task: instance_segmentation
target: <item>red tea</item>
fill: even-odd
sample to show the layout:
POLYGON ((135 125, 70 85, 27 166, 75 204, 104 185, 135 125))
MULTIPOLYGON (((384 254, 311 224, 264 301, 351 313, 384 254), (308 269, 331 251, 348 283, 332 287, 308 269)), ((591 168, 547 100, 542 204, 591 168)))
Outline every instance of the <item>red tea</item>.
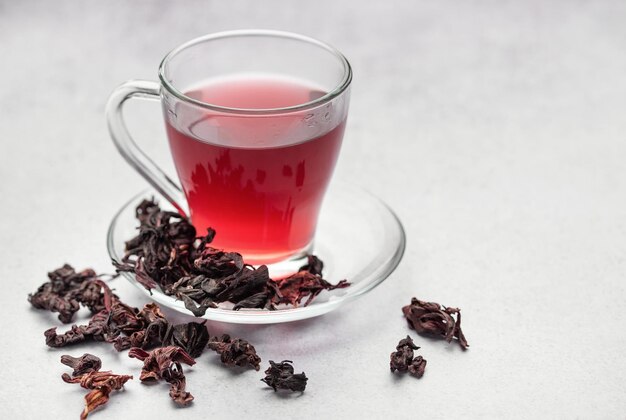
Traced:
MULTIPOLYGON (((340 149, 345 123, 344 119, 333 126, 328 123, 332 109, 322 110, 321 116, 306 111, 255 114, 221 113, 206 109, 185 121, 177 120, 177 128, 166 122, 170 146, 181 183, 187 198, 193 223, 202 235, 209 226, 217 230, 213 246, 242 253, 248 263, 268 263, 280 261, 307 248, 314 237, 318 213, 340 149)), ((324 95, 322 91, 301 82, 288 79, 250 77, 215 81, 185 93, 190 97, 207 103, 224 107, 246 109, 264 109, 281 108, 303 104, 324 95)))

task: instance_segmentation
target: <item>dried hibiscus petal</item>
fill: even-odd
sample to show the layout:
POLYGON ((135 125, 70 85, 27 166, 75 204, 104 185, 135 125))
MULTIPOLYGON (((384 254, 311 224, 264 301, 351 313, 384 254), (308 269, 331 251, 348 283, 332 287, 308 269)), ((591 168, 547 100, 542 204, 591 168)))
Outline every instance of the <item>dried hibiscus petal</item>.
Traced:
POLYGON ((300 267, 298 271, 306 271, 310 273, 310 274, 322 276, 323 269, 324 265, 322 260, 320 260, 317 256, 313 255, 307 255, 307 264, 300 267))
POLYGON ((97 357, 88 353, 86 353, 79 357, 74 357, 67 355, 61 356, 61 363, 74 369, 71 376, 80 376, 87 373, 94 371, 99 371, 101 367, 101 360, 97 357))
POLYGON ((273 303, 278 304, 290 304, 297 307, 305 297, 308 297, 304 304, 306 306, 311 303, 314 298, 320 293, 325 290, 331 290, 339 288, 344 288, 351 285, 347 280, 342 280, 338 283, 334 285, 325 280, 319 275, 308 272, 304 270, 282 279, 274 280, 278 292, 273 299, 273 303))
POLYGON ((465 351, 469 345, 461 329, 461 316, 460 309, 451 307, 443 307, 438 303, 422 301, 416 298, 412 298, 410 305, 404 306, 402 309, 404 315, 407 320, 410 327, 420 334, 424 334, 445 339, 447 342, 451 342, 453 338, 457 338, 459 344, 465 351), (456 314, 456 320, 452 316, 456 314))
POLYGON ((203 323, 193 322, 175 325, 171 331, 171 337, 169 340, 170 344, 176 346, 180 347, 188 353, 193 358, 200 356, 209 341, 209 333, 206 327, 206 321, 202 322, 203 323))
POLYGON ((127 375, 117 375, 109 371, 101 372, 99 370, 101 363, 100 359, 93 355, 89 354, 84 354, 83 356, 76 358, 66 355, 61 357, 61 362, 75 369, 71 376, 65 372, 61 378, 67 383, 79 383, 81 387, 91 390, 85 397, 85 407, 79 418, 86 419, 89 414, 99 407, 107 403, 110 395, 112 391, 121 389, 125 383, 134 377, 127 375))
POLYGON ((257 354, 254 346, 245 340, 237 338, 232 339, 229 335, 225 334, 220 337, 212 337, 207 346, 212 350, 216 351, 219 355, 222 363, 229 366, 237 366, 242 367, 248 365, 259 371, 261 359, 257 354))
POLYGON ((195 364, 195 360, 181 348, 176 346, 169 346, 156 349, 150 352, 135 347, 131 348, 128 354, 130 358, 136 358, 144 362, 140 377, 141 382, 149 382, 153 381, 164 380, 170 384, 170 390, 169 394, 173 401, 181 406, 185 406, 191 403, 194 398, 190 393, 185 391, 186 385, 186 380, 181 363, 184 363, 191 366, 195 364))
POLYGON ((61 267, 49 273, 48 274, 49 281, 41 285, 34 294, 28 294, 28 300, 33 307, 59 313, 58 317, 61 322, 66 323, 71 323, 74 314, 80 309, 80 304, 87 306, 93 313, 98 312, 103 309, 103 303, 100 294, 100 289, 104 283, 99 280, 99 276, 91 269, 86 269, 80 272, 76 272, 72 266, 66 264, 61 267))
POLYGON ((56 327, 50 328, 43 333, 46 338, 46 344, 51 347, 63 347, 68 345, 75 344, 90 340, 97 341, 105 341, 108 329, 109 314, 105 309, 91 318, 88 324, 79 326, 73 325, 70 330, 60 335, 56 333, 56 327))
POLYGON ((390 368, 391 372, 397 371, 402 372, 409 372, 419 378, 423 376, 426 367, 427 361, 421 356, 414 357, 414 350, 418 350, 420 347, 416 346, 408 334, 406 338, 401 340, 396 347, 396 351, 390 354, 390 368))
POLYGON ((276 391, 280 389, 295 392, 304 392, 308 379, 304 372, 297 374, 294 373, 294 368, 291 360, 285 360, 279 363, 269 360, 270 366, 265 372, 266 377, 261 380, 276 391))

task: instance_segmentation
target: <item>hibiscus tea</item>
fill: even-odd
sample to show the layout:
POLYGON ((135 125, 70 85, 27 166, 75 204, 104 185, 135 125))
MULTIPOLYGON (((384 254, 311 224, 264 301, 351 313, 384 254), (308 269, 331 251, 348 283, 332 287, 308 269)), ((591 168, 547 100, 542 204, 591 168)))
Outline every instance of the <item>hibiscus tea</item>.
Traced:
POLYGON ((165 118, 169 142, 177 172, 187 199, 191 220, 201 236, 209 226, 217 231, 213 246, 242 253, 247 263, 256 264, 279 262, 309 250, 314 237, 319 211, 340 150, 345 124, 345 112, 334 115, 331 101, 314 109, 296 107, 324 96, 326 92, 299 79, 253 76, 231 77, 206 82, 184 92, 185 96, 204 103, 234 109, 230 112, 198 107, 197 112, 180 112, 177 118, 165 118), (261 112, 246 112, 246 110, 265 110, 261 112))

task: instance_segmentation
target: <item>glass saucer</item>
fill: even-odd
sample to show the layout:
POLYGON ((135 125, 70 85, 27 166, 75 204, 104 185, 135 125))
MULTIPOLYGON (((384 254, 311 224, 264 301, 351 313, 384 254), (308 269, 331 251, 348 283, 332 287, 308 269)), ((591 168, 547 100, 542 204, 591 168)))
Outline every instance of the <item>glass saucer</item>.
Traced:
MULTIPOLYGON (((352 284, 348 288, 324 291, 309 305, 275 310, 243 309, 236 311, 225 308, 208 309, 203 318, 220 322, 244 324, 266 324, 288 322, 322 315, 368 292, 385 280, 395 269, 401 260, 405 247, 405 234, 399 219, 385 203, 375 196, 356 186, 336 183, 329 188, 320 216, 312 252, 324 261, 324 278, 333 284, 345 278, 352 284)), ((154 189, 146 189, 127 202, 115 215, 108 230, 107 245, 110 257, 119 261, 124 253, 125 242, 136 235, 138 223, 135 217, 135 208, 143 198, 156 197, 162 208, 174 210, 154 189)), ((186 314, 193 315, 185 307, 183 302, 156 289, 152 290, 152 294, 136 281, 132 273, 121 274, 152 299, 160 304, 186 314)))

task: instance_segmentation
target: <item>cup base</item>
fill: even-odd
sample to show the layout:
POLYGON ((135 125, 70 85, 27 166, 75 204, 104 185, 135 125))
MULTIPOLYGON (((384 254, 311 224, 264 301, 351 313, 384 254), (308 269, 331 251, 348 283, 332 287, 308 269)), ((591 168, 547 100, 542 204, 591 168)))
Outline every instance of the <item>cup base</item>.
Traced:
POLYGON ((244 255, 245 262, 257 267, 264 264, 268 267, 269 274, 271 278, 282 278, 297 272, 299 268, 306 264, 308 260, 306 256, 312 253, 314 244, 312 240, 308 245, 295 252, 290 254, 286 257, 279 259, 282 256, 270 255, 244 255))

